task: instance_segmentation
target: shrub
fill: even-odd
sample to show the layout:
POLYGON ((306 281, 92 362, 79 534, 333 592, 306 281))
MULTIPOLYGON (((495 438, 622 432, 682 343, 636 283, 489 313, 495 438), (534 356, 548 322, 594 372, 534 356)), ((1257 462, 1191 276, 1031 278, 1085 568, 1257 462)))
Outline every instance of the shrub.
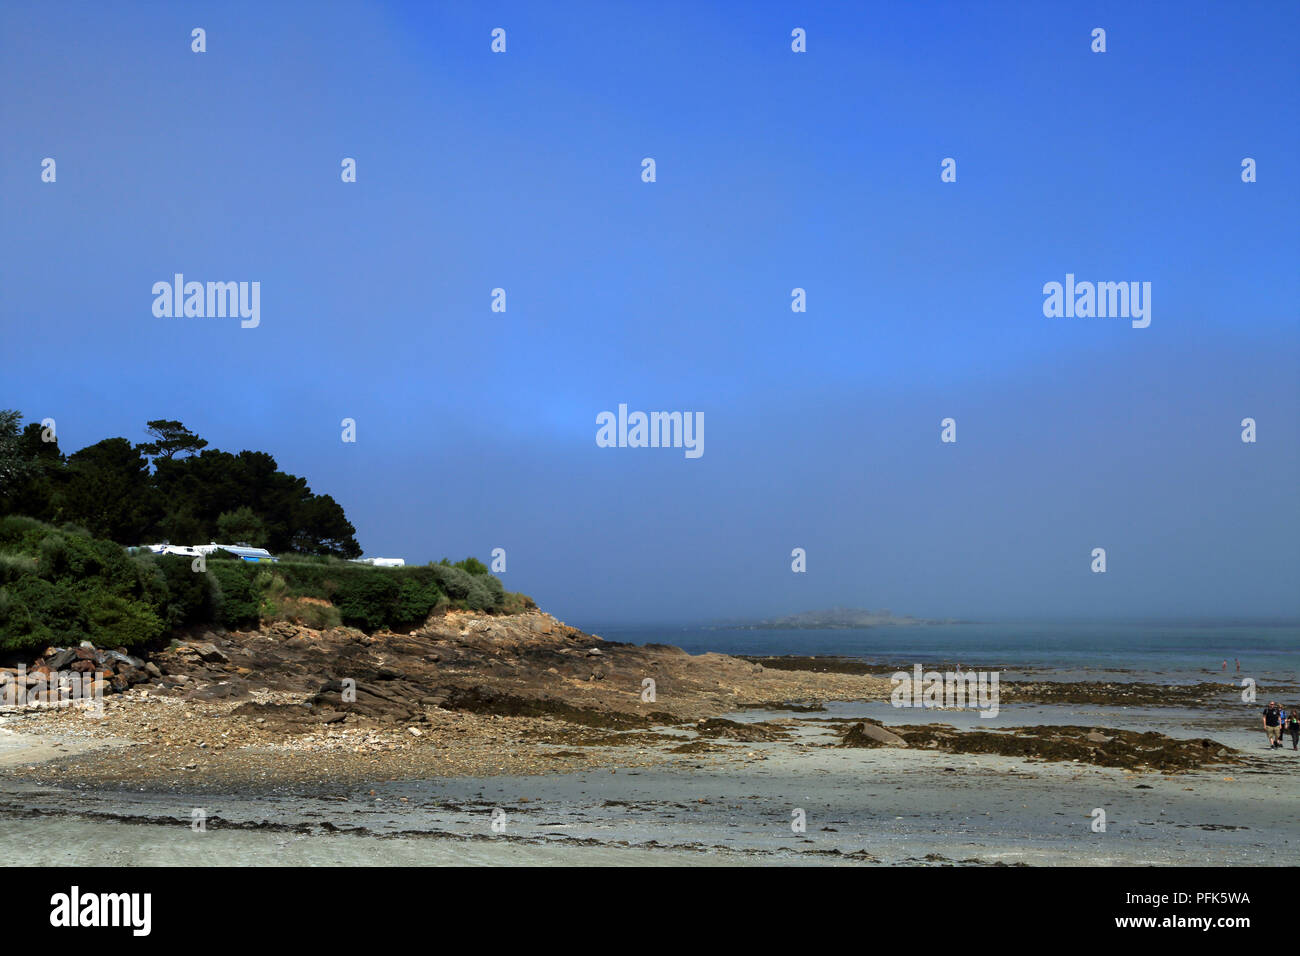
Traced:
POLYGON ((536 609, 537 605, 532 598, 524 594, 515 592, 505 592, 500 612, 504 614, 517 614, 536 609))
POLYGON ((90 640, 101 646, 135 646, 159 639, 170 630, 212 622, 232 629, 255 628, 261 619, 291 620, 320 630, 344 624, 368 630, 404 630, 420 625, 436 610, 453 607, 493 613, 511 613, 534 606, 528 598, 507 594, 500 582, 476 559, 418 567, 376 568, 330 557, 292 558, 273 564, 246 562, 220 551, 206 557, 206 573, 194 572, 189 556, 130 554, 112 542, 96 539, 71 526, 57 528, 26 517, 0 516, 0 650, 25 650, 90 640))
MULTIPOLYGON (((11 587, 0 587, 0 650, 18 650, 42 646, 53 642, 55 638, 53 631, 34 613, 27 600, 31 596, 11 587)), ((25 579, 31 581, 39 580, 34 578, 25 579)))
POLYGON ((29 532, 36 532, 40 533, 49 530, 49 526, 35 519, 19 515, 11 515, 0 518, 0 546, 11 546, 17 544, 29 532))
POLYGON ((339 626, 342 622, 340 611, 336 607, 309 599, 288 598, 278 608, 276 619, 290 621, 318 630, 324 630, 339 626))
POLYGON ((11 582, 24 575, 35 575, 37 566, 35 559, 27 555, 17 554, 11 554, 0 552, 0 585, 11 582))
POLYGON ((442 589, 456 606, 463 606, 469 596, 471 586, 473 582, 472 576, 463 569, 445 563, 430 566, 442 589))
POLYGON ((398 599, 388 626, 398 628, 413 627, 424 623, 435 608, 445 597, 434 580, 422 580, 414 576, 407 575, 401 582, 398 599))
POLYGON ((5 595, 5 612, 0 617, 0 646, 12 650, 42 647, 51 644, 79 642, 87 637, 86 614, 83 596, 67 581, 50 582, 33 574, 17 579, 0 590, 5 595))
POLYGON ((98 646, 113 647, 117 646, 132 647, 150 642, 161 636, 165 630, 164 622, 146 605, 141 602, 126 599, 100 591, 93 594, 87 604, 90 640, 98 646))
POLYGON ((236 559, 232 561, 208 560, 207 572, 217 583, 220 595, 219 617, 216 621, 228 628, 237 629, 255 627, 259 619, 259 597, 254 590, 252 577, 249 572, 257 567, 236 559))
POLYGON ((472 575, 489 575, 489 569, 487 565, 472 556, 471 556, 459 562, 456 562, 454 566, 463 570, 472 575))
POLYGON ((213 580, 208 574, 194 571, 191 558, 179 555, 164 555, 143 559, 143 573, 161 581, 161 586, 153 603, 161 610, 162 618, 170 630, 216 620, 217 616, 213 598, 214 593, 213 580))
POLYGON ((389 624, 399 600, 401 591, 400 583, 392 576, 373 574, 366 577, 350 577, 341 584, 336 595, 336 604, 344 624, 368 631, 381 629, 389 624))
POLYGON ((486 611, 496 607, 504 591, 499 582, 495 582, 499 593, 494 593, 492 588, 486 582, 493 579, 471 575, 472 579, 466 599, 466 604, 470 609, 478 611, 486 611))

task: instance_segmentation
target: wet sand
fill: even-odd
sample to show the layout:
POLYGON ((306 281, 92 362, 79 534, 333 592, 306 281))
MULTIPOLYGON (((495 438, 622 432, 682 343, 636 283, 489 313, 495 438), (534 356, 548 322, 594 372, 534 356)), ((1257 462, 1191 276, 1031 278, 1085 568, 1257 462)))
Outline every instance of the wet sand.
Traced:
POLYGON ((489 863, 547 864, 1282 865, 1300 858, 1300 753, 1266 749, 1257 705, 1222 687, 1185 687, 1177 693, 1130 683, 1113 695, 1108 682, 1005 682, 998 713, 891 706, 889 681, 859 672, 820 672, 821 661, 771 668, 719 654, 690 655, 669 646, 605 643, 538 612, 498 620, 451 614, 412 634, 369 636, 345 630, 211 635, 157 655, 162 676, 105 698, 101 718, 62 710, 0 715, 0 854, 21 861, 86 865, 489 863), (856 721, 897 728, 914 745, 897 748, 844 737, 856 721), (356 701, 342 700, 337 685, 356 676, 356 701), (641 697, 645 676, 653 674, 657 698, 641 697))
MULTIPOLYGON (((840 748, 836 731, 841 722, 751 711, 730 715, 740 720, 787 718, 788 740, 711 742, 712 752, 678 756, 654 767, 619 768, 617 747, 604 754, 614 767, 548 775, 503 775, 292 787, 230 793, 64 788, 13 782, 0 799, 0 852, 14 860, 40 845, 45 863, 87 865, 177 864, 381 864, 714 865, 746 864, 1067 865, 1291 865, 1300 854, 1300 753, 1269 751, 1243 729, 1237 742, 1247 748, 1246 765, 1173 774, 1138 773, 1077 763, 915 750, 840 748), (195 808, 206 813, 206 832, 191 828, 195 808), (1097 808, 1106 813, 1105 832, 1092 829, 1097 808), (793 832, 792 813, 802 810, 806 829, 793 832)), ((1069 717, 1120 727, 1124 708, 1093 708, 1069 717)), ((846 720, 889 705, 848 702, 834 705, 846 720)), ((1202 713, 1165 711, 1170 727, 1185 719, 1192 734, 1202 713)), ((936 715, 951 723, 981 721, 976 713, 936 715)), ((1028 714, 1011 707, 997 722, 1023 723, 1028 714)), ((917 722, 915 711, 893 711, 894 723, 917 722)), ((1127 723, 1143 726, 1147 716, 1130 714, 1127 723)))

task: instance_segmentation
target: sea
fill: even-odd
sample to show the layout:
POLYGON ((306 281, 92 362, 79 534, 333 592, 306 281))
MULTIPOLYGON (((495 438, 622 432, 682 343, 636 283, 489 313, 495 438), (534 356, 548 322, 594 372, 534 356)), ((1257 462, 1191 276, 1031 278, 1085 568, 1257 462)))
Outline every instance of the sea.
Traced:
POLYGON ((595 628, 590 631, 607 640, 638 644, 659 643, 674 645, 694 654, 712 652, 741 656, 791 655, 847 657, 867 662, 885 673, 919 664, 928 669, 977 669, 1000 672, 1005 680, 1102 681, 1135 681, 1175 684, 1250 678, 1261 684, 1296 684, 1300 679, 1300 621, 1187 623, 1014 621, 900 625, 855 629, 743 629, 708 626, 620 627, 595 628))

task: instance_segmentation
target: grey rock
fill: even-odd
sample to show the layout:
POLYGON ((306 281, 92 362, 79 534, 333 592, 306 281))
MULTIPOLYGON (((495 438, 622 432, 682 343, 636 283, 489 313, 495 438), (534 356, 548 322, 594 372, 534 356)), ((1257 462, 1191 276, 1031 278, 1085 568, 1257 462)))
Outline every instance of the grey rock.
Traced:
POLYGON ((103 660, 111 660, 128 666, 132 668, 139 668, 143 666, 143 661, 139 658, 134 657, 119 651, 105 651, 103 654, 103 660))
POLYGON ((874 724, 864 722, 854 725, 845 738, 844 745, 869 747, 876 746, 885 746, 903 748, 907 748, 908 744, 903 738, 884 728, 874 724))
POLYGON ((227 655, 210 642, 182 645, 197 655, 206 662, 228 662, 229 659, 227 655))
POLYGON ((65 648, 59 650, 52 656, 46 659, 46 664, 53 670, 62 670, 71 664, 77 657, 75 648, 65 648))

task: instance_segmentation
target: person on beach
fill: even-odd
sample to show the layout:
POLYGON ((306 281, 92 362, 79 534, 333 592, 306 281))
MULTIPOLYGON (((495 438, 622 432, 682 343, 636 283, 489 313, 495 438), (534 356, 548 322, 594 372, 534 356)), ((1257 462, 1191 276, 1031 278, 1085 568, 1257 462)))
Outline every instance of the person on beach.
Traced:
POLYGON ((1224 659, 1221 666, 1221 671, 1226 672, 1227 668, 1227 663, 1226 659, 1224 659))
POLYGON ((1300 748, 1300 712, 1294 705, 1287 713, 1283 726, 1285 731, 1290 735, 1293 746, 1293 752, 1300 748))
POLYGON ((1263 713, 1263 720, 1265 732, 1270 745, 1270 749, 1281 747, 1281 710, 1276 701, 1270 701, 1263 713))

